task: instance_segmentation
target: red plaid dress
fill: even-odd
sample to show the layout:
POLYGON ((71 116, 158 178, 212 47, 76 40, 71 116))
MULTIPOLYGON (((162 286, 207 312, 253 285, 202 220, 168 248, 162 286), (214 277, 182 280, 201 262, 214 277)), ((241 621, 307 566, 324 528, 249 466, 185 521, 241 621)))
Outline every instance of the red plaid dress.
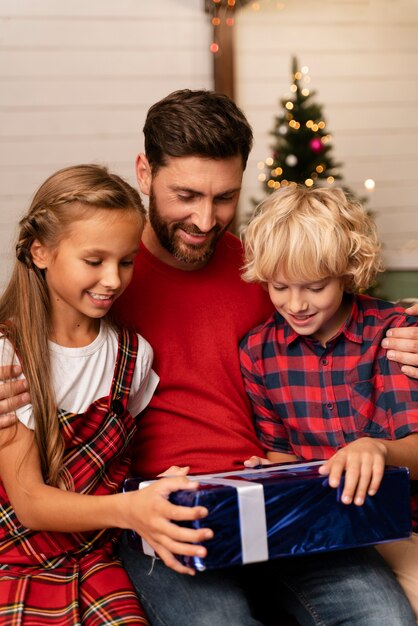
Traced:
MULTIPOLYGON (((0 626, 78 626, 105 626, 148 624, 129 579, 119 560, 114 555, 114 548, 119 533, 114 530, 93 531, 88 533, 62 533, 31 531, 20 524, 10 504, 3 486, 0 481, 0 626)), ((129 469, 130 443, 136 429, 135 421, 126 408, 137 354, 138 342, 136 334, 121 330, 116 364, 109 396, 95 400, 83 415, 59 411, 58 415, 65 443, 65 451, 63 479, 68 489, 81 493, 102 495, 118 493, 129 469)))

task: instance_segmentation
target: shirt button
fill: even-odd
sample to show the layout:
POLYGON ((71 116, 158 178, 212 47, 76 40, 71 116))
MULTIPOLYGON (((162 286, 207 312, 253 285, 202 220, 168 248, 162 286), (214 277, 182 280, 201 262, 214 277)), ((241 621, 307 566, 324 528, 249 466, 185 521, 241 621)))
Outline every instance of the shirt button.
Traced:
POLYGON ((328 408, 326 409, 332 410, 333 408, 333 404, 331 403, 327 403, 326 407, 328 408))
POLYGON ((322 365, 326 365, 328 364, 328 360, 325 358, 321 359, 321 361, 322 365))
POLYGON ((117 416, 122 416, 124 412, 124 409, 123 404, 120 400, 116 399, 114 399, 111 403, 111 409, 113 413, 117 416))

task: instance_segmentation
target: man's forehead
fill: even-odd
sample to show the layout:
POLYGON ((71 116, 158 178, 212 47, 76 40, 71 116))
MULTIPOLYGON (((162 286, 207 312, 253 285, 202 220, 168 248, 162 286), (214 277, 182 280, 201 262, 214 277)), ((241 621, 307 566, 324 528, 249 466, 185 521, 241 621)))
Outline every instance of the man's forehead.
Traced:
POLYGON ((230 190, 240 188, 243 174, 242 159, 239 155, 221 159, 210 158, 201 156, 173 157, 169 157, 164 165, 161 166, 156 173, 156 178, 160 176, 168 181, 172 184, 184 188, 188 188, 192 190, 198 190, 200 186, 213 185, 220 189, 230 190))
POLYGON ((191 168, 204 168, 223 169, 232 167, 237 169, 243 171, 242 162, 242 157, 238 154, 223 158, 217 158, 196 154, 195 155, 181 156, 166 156, 163 165, 161 165, 161 169, 166 169, 171 170, 178 169, 187 170, 191 168))

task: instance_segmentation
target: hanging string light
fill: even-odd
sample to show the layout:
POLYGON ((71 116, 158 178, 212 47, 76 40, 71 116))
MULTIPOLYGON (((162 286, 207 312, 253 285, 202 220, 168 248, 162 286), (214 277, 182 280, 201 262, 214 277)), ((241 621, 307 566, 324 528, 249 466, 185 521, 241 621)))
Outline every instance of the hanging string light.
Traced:
POLYGON ((228 27, 233 27, 235 22, 235 14, 238 9, 246 5, 251 0, 205 0, 205 10, 210 16, 213 29, 213 39, 210 45, 210 51, 214 54, 220 53, 220 41, 219 30, 224 24, 228 27))

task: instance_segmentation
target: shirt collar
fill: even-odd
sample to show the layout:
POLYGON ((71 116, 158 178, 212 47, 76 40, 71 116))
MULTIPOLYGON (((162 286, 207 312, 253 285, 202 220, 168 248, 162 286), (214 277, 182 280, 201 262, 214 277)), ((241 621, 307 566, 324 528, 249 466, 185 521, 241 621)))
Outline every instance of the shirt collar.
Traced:
MULTIPOLYGON (((363 340, 363 312, 359 304, 359 300, 356 295, 346 294, 346 297, 353 299, 350 313, 344 325, 333 339, 335 340, 339 335, 344 334, 348 340, 356 343, 361 344, 363 340)), ((305 338, 294 331, 294 330, 284 319, 280 314, 276 313, 277 319, 285 325, 284 330, 284 340, 286 345, 290 345, 297 340, 303 340, 312 341, 308 338, 305 338)))

